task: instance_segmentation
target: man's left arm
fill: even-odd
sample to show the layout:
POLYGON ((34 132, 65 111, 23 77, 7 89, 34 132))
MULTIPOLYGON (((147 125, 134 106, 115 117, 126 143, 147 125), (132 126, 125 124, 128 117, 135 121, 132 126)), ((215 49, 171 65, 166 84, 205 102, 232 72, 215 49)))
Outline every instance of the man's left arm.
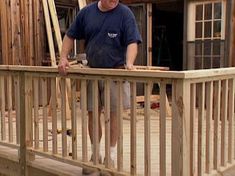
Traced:
POLYGON ((133 66, 137 56, 138 50, 138 44, 136 43, 131 43, 127 46, 126 57, 126 69, 130 70, 134 69, 134 66, 133 66))

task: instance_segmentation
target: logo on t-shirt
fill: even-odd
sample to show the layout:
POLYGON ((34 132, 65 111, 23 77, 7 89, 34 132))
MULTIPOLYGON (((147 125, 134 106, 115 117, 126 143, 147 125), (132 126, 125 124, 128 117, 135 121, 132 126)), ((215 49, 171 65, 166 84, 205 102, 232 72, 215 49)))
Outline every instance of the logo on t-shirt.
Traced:
POLYGON ((108 36, 111 38, 116 38, 117 37, 117 33, 109 33, 108 31, 108 36))

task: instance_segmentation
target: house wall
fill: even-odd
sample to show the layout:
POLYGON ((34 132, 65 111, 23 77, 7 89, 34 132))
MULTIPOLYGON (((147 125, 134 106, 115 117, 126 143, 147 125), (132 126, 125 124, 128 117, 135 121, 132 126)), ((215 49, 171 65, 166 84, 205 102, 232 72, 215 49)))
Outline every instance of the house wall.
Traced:
MULTIPOLYGON (((220 46, 220 60, 215 62, 218 63, 214 65, 215 57, 216 59, 218 54, 214 54, 214 48, 212 53, 208 54, 206 56, 202 53, 202 62, 207 62, 204 58, 209 58, 211 54, 211 63, 212 63, 211 67, 210 66, 206 66, 206 68, 210 68, 216 67, 229 67, 234 65, 234 57, 232 53, 234 49, 230 48, 235 44, 231 44, 234 43, 230 40, 233 38, 234 28, 234 27, 232 29, 232 25, 234 26, 234 22, 231 21, 232 16, 234 16, 234 13, 230 11, 232 11, 234 5, 230 5, 235 3, 232 1, 234 0, 223 0, 222 2, 223 6, 222 7, 221 36, 216 38, 217 37, 214 37, 212 32, 211 43, 212 49, 215 45, 216 44, 212 42, 220 41, 221 42, 220 46)), ((187 27, 185 31, 187 31, 186 42, 187 40, 187 57, 185 61, 186 65, 185 63, 187 69, 199 69, 200 67, 201 66, 196 66, 196 51, 195 32, 194 30, 196 29, 194 19, 195 21, 195 12, 192 11, 192 7, 197 3, 201 4, 202 3, 206 4, 212 2, 220 2, 222 1, 208 0, 190 0, 186 2, 188 3, 187 8, 188 13, 187 16, 188 18, 187 23, 187 27)), ((205 44, 209 41, 208 38, 204 38, 203 34, 202 33, 202 37, 203 39, 202 41, 203 45, 201 46, 206 46, 205 44)), ((197 37, 197 41, 198 41, 202 40, 200 38, 198 39, 197 37)), ((201 43, 196 43, 199 44, 201 43)), ((197 47, 199 46, 198 44, 197 47)))
POLYGON ((44 33, 44 27, 42 30, 43 23, 42 12, 42 8, 39 1, 35 1, 30 3, 25 1, 10 0, 1 0, 0 3, 1 8, 0 12, 1 25, 0 29, 1 35, 1 46, 0 44, 1 52, 1 64, 10 65, 41 65, 41 61, 44 56, 44 49, 43 51, 44 43, 44 37, 42 33, 44 33))

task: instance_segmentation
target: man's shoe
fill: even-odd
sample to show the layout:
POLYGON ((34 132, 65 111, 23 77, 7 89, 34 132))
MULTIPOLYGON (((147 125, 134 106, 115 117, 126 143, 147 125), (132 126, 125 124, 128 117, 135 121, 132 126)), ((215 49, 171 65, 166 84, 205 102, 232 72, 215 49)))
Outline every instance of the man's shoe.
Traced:
MULTIPOLYGON (((91 174, 98 171, 97 170, 97 169, 89 167, 84 167, 82 170, 82 174, 87 175, 91 174)), ((102 164, 102 158, 103 157, 99 156, 99 164, 102 164)), ((90 161, 91 162, 93 162, 93 156, 92 154, 90 161)))

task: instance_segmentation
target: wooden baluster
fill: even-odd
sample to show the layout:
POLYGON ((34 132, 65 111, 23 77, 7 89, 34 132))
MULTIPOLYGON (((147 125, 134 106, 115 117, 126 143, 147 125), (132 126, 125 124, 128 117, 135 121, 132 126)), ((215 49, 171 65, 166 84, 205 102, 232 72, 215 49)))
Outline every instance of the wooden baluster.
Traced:
POLYGON ((213 112, 214 122, 214 152, 213 157, 214 155, 213 162, 213 167, 216 171, 219 167, 219 162, 220 164, 219 155, 219 127, 220 113, 221 89, 221 81, 215 81, 214 84, 214 108, 213 112))
POLYGON ((15 95, 15 104, 16 120, 16 143, 19 144, 20 142, 20 102, 21 104, 20 99, 20 87, 19 76, 17 75, 15 75, 14 79, 15 95))
POLYGON ((48 116, 47 111, 48 113, 47 108, 48 103, 47 94, 47 78, 41 78, 42 92, 42 97, 43 113, 43 150, 44 152, 48 152, 48 116))
POLYGON ((60 80, 61 86, 61 119, 62 135, 62 156, 65 157, 67 156, 67 133, 66 129, 67 131, 66 118, 66 80, 65 78, 61 78, 61 82, 60 80))
POLYGON ((212 121, 212 114, 213 96, 213 82, 211 81, 206 83, 206 163, 205 170, 206 168, 206 173, 210 174, 212 166, 211 160, 212 142, 212 137, 211 139, 212 133, 211 127, 212 121))
POLYGON ((12 112, 12 108, 13 110, 12 105, 12 77, 13 76, 9 75, 7 77, 7 103, 8 119, 8 132, 9 142, 11 142, 12 144, 13 140, 13 127, 12 112))
POLYGON ((6 128, 5 113, 6 100, 5 95, 5 80, 4 76, 0 76, 0 84, 1 82, 0 86, 1 90, 0 89, 1 93, 1 138, 4 142, 6 139, 6 128))
POLYGON ((39 149, 39 78, 37 77, 36 76, 33 80, 34 88, 34 92, 33 90, 34 96, 33 96, 34 98, 34 141, 35 149, 39 149))
POLYGON ((167 99, 166 90, 166 84, 163 82, 161 82, 160 85, 160 175, 162 176, 166 176, 166 97, 167 99))
POLYGON ((117 117, 116 117, 118 121, 118 132, 117 149, 117 167, 118 171, 123 171, 123 115, 122 117, 123 109, 123 82, 124 81, 121 80, 117 81, 117 96, 118 94, 117 101, 117 117))
POLYGON ((204 149, 205 141, 205 136, 203 132, 205 115, 205 83, 199 83, 198 86, 198 121, 198 176, 202 176, 204 174, 205 164, 205 147, 204 149))
POLYGON ((92 80, 92 97, 93 95, 92 99, 93 111, 92 110, 93 126, 93 162, 96 166, 98 164, 99 158, 99 143, 100 145, 99 136, 99 122, 98 117, 99 119, 98 98, 96 97, 100 97, 98 95, 98 80, 92 80))
POLYGON ((110 166, 110 80, 108 79, 109 80, 105 80, 105 115, 104 113, 105 117, 105 159, 106 157, 105 163, 106 161, 105 165, 108 169, 110 166))
POLYGON ((228 128, 228 161, 231 165, 233 163, 234 157, 234 148, 235 150, 234 143, 234 79, 230 79, 228 83, 229 88, 228 97, 229 98, 228 103, 229 108, 228 115, 228 119, 229 123, 228 128))
POLYGON ((81 91, 79 92, 83 92, 81 94, 81 99, 80 97, 81 103, 81 110, 82 126, 82 158, 84 162, 87 162, 88 161, 87 142, 87 135, 88 137, 87 132, 87 84, 86 80, 81 80, 81 91))
POLYGON ((130 84, 131 90, 131 133, 130 137, 131 145, 131 173, 132 175, 136 175, 137 173, 137 155, 136 157, 137 150, 136 139, 137 135, 136 124, 137 119, 136 112, 136 82, 131 82, 131 86, 130 84))
POLYGON ((228 129, 227 125, 228 113, 227 114, 228 106, 228 81, 227 79, 222 81, 222 89, 221 106, 221 166, 224 166, 224 168, 227 164, 227 154, 228 148, 226 146, 226 141, 228 138, 227 127, 228 129))
POLYGON ((194 128, 196 116, 195 114, 196 112, 196 84, 191 84, 190 89, 190 95, 191 99, 190 100, 190 176, 193 176, 195 173, 195 166, 196 162, 195 160, 196 156, 195 147, 195 141, 194 132, 195 126, 194 128))
POLYGON ((51 79, 51 109, 52 115, 51 113, 52 117, 52 140, 53 138, 52 145, 52 152, 53 154, 57 154, 58 152, 57 135, 57 96, 56 98, 57 92, 57 79, 58 78, 54 77, 52 78, 51 79))
POLYGON ((145 158, 144 156, 145 164, 145 170, 144 175, 146 176, 150 176, 151 174, 151 151, 150 130, 150 123, 151 119, 150 114, 150 107, 151 109, 150 100, 151 102, 150 98, 152 87, 151 81, 147 81, 149 82, 145 83, 145 91, 144 96, 145 94, 144 114, 144 146, 145 158))
POLYGON ((72 135, 71 139, 72 143, 72 158, 76 160, 77 158, 77 120, 76 103, 76 79, 72 79, 71 82, 71 119, 72 135))

